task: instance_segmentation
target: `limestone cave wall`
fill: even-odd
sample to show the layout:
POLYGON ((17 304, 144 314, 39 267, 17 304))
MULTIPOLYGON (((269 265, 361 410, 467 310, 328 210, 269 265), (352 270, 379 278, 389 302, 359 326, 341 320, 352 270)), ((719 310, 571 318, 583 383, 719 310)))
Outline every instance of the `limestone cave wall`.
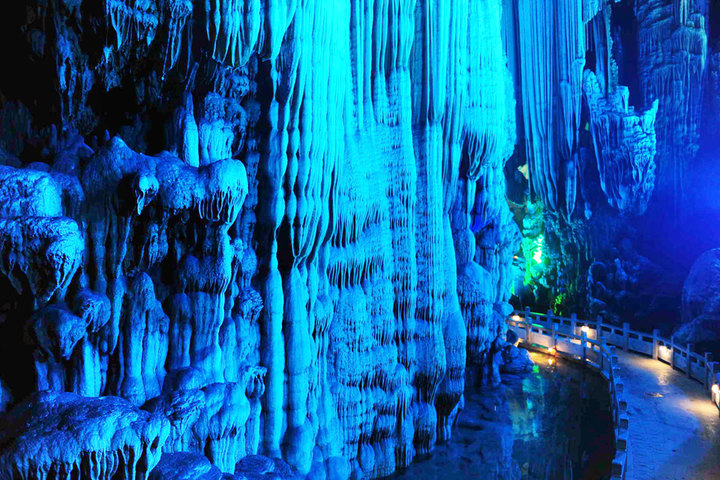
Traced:
POLYGON ((391 474, 451 435, 451 424, 462 403, 467 365, 486 366, 488 346, 504 329, 513 258, 521 237, 505 198, 504 165, 516 146, 515 94, 502 36, 502 0, 102 0, 30 0, 10 6, 0 28, 9 48, 1 54, 15 72, 1 79, 0 200, 0 410, 5 411, 0 430, 0 478, 211 478, 248 472, 315 478, 373 478, 391 474))
POLYGON ((678 225, 700 225, 715 201, 711 194, 699 204, 691 184, 711 184, 720 174, 707 133, 717 129, 720 7, 705 0, 25 0, 4 5, 0 21, 0 107, 0 479, 113 479, 376 478, 390 475, 449 438, 468 383, 497 381, 496 344, 503 339, 510 302, 604 316, 612 322, 660 310, 670 268, 680 278, 678 252, 701 248, 674 235, 678 225))

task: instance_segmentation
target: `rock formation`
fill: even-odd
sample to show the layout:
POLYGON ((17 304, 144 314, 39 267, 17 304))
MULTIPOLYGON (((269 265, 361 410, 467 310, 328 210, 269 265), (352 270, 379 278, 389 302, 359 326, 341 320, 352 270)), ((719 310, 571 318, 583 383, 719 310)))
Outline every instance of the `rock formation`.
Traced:
POLYGON ((28 62, 36 61, 53 74, 42 79, 56 94, 43 112, 20 90, 2 107, 3 124, 19 134, 4 134, 0 175, 3 299, 1 351, 18 347, 17 373, 0 374, 3 407, 14 430, 2 440, 2 466, 12 478, 53 478, 56 474, 92 478, 219 478, 222 474, 308 477, 369 478, 389 475, 448 438, 463 395, 466 366, 483 363, 508 311, 510 267, 520 236, 506 203, 503 167, 515 145, 515 98, 502 39, 502 1, 272 1, 106 0, 100 9, 79 1, 39 0, 11 19, 28 46, 28 62), (35 459, 32 452, 49 441, 59 443, 35 459), (148 418, 157 423, 150 434, 138 426, 148 418), (119 412, 95 419, 106 405, 119 412))
POLYGON ((621 86, 604 99, 596 75, 592 72, 586 70, 584 80, 584 91, 589 113, 591 130, 601 187, 611 206, 619 210, 621 214, 644 214, 655 185, 655 169, 656 139, 654 125, 659 103, 657 98, 649 110, 640 115, 636 115, 633 107, 629 106, 629 88, 621 86))
POLYGON ((632 263, 605 248, 652 204, 656 183, 664 194, 682 182, 682 168, 672 167, 684 145, 695 155, 707 52, 707 6, 703 1, 509 0, 30 0, 11 4, 0 19, 1 61, 15 72, 0 79, 0 410, 12 434, 0 437, 0 478, 230 478, 375 478, 390 475, 449 438, 463 400, 468 376, 480 372, 490 384, 504 361, 506 371, 525 372, 527 360, 503 340, 511 295, 552 290, 547 303, 578 301, 612 304, 602 289, 627 289, 622 276, 632 263), (69 445, 36 454, 43 444, 63 441, 69 445), (623 41, 634 25, 636 41, 623 41))
POLYGON ((683 287, 682 298, 682 323, 676 334, 677 341, 694 343, 720 340, 720 292, 718 288, 720 281, 720 249, 713 249, 702 254, 693 265, 683 287))
POLYGON ((565 313, 594 314, 598 310, 594 300, 602 300, 608 319, 633 322, 638 317, 663 317, 662 324, 678 318, 682 280, 698 254, 716 245, 709 240, 715 233, 695 234, 717 210, 713 194, 718 175, 714 134, 717 127, 717 57, 719 8, 706 0, 652 0, 527 2, 507 0, 504 30, 509 58, 515 60, 514 76, 519 107, 518 134, 525 147, 510 162, 515 179, 511 188, 515 214, 524 218, 530 204, 543 205, 542 232, 531 232, 535 243, 541 234, 544 242, 542 262, 516 262, 526 273, 526 282, 513 285, 518 299, 565 313), (616 261, 628 266, 641 257, 656 266, 665 280, 661 299, 649 301, 645 282, 610 293, 624 296, 620 301, 596 294, 598 286, 589 284, 588 269, 597 262, 612 270, 616 261), (643 304, 652 306, 635 314, 632 310, 643 304), (627 238, 634 251, 619 246, 627 238))
POLYGON ((638 72, 641 83, 643 104, 650 106, 655 99, 659 101, 656 129, 658 133, 658 196, 665 199, 671 207, 670 214, 676 216, 681 215, 685 196, 691 186, 686 179, 698 150, 708 43, 708 19, 709 2, 702 0, 640 0, 635 5, 638 27, 639 63, 638 72))

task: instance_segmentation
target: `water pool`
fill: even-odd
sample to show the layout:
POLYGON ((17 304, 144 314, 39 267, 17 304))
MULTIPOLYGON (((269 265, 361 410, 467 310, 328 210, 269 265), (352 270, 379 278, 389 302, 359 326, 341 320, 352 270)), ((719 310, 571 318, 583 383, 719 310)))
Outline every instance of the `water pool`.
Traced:
POLYGON ((474 389, 466 393, 465 406, 457 420, 451 441, 437 447, 429 457, 419 459, 404 472, 390 478, 413 480, 448 479, 524 480, 597 480, 609 478, 611 462, 615 453, 612 417, 610 410, 610 399, 606 383, 601 376, 577 364, 539 354, 532 353, 536 366, 532 373, 521 379, 508 378, 502 387, 495 389, 474 389))

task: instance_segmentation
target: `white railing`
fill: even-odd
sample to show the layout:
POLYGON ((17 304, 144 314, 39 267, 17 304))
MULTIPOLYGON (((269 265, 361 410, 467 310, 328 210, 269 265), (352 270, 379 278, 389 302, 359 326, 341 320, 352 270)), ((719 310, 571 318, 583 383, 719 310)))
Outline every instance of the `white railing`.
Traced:
POLYGON ((616 446, 616 454, 612 463, 611 475, 613 480, 625 478, 627 459, 629 419, 627 413, 627 403, 623 397, 623 385, 619 373, 618 358, 615 352, 616 346, 609 343, 603 338, 591 338, 590 322, 581 322, 574 318, 566 319, 549 314, 545 315, 532 313, 528 311, 515 311, 507 320, 508 326, 518 335, 523 347, 580 362, 602 374, 607 381, 610 394, 616 446))
POLYGON ((514 311, 513 315, 519 318, 532 318, 532 323, 548 328, 554 328, 556 333, 580 335, 584 332, 588 339, 599 340, 629 352, 639 353, 663 362, 680 371, 703 385, 716 405, 719 403, 713 388, 717 381, 716 375, 720 370, 719 363, 714 361, 710 353, 699 354, 692 351, 694 345, 676 343, 673 337, 669 339, 660 336, 658 329, 650 333, 632 330, 627 322, 620 327, 603 323, 601 318, 595 321, 579 320, 574 314, 569 318, 556 316, 549 312, 545 314, 533 313, 527 309, 523 311, 514 311))
POLYGON ((602 373, 607 380, 611 395, 616 437, 616 456, 613 462, 612 473, 613 478, 625 478, 628 441, 628 418, 626 412, 627 405, 622 396, 623 384, 620 378, 614 348, 620 348, 626 351, 642 354, 664 363, 682 372, 703 385, 715 405, 720 409, 720 390, 718 382, 719 363, 712 360, 712 355, 707 352, 701 355, 692 351, 692 344, 679 344, 671 337, 667 339, 660 336, 658 330, 649 333, 632 330, 627 322, 620 327, 603 323, 600 317, 596 321, 580 320, 573 313, 569 318, 557 316, 550 312, 544 314, 531 312, 528 307, 525 311, 514 311, 507 321, 509 325, 522 341, 524 347, 555 354, 580 362, 602 373))

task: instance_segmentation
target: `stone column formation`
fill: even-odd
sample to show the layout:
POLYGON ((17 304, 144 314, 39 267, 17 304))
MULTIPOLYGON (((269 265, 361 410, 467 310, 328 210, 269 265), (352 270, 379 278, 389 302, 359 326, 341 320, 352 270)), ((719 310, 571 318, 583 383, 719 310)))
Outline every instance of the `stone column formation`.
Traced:
MULTIPOLYGON (((451 437, 451 426, 462 405, 467 367, 488 365, 490 346, 503 331, 509 304, 513 256, 520 250, 520 233, 505 197, 504 163, 515 153, 520 123, 533 193, 549 209, 571 216, 577 203, 581 117, 586 106, 604 193, 618 210, 646 203, 654 183, 655 113, 670 108, 662 99, 676 84, 660 89, 651 57, 641 65, 647 99, 662 98, 646 113, 635 113, 599 57, 594 73, 585 69, 590 29, 607 20, 607 3, 597 0, 103 0, 103 9, 78 0, 34 0, 24 21, 33 55, 50 65, 54 107, 6 102, 0 120, 17 134, 0 145, 0 352, 0 479, 91 478, 211 478, 255 472, 311 478, 373 478, 389 475, 451 437)), ((678 4, 679 32, 666 48, 682 49, 702 26, 691 1, 678 4)), ((701 75, 701 70, 681 59, 667 71, 675 75, 701 75)), ((637 9, 642 20, 661 8, 640 0, 637 9)), ((661 129, 685 127, 666 116, 661 129)), ((667 34, 642 24, 642 36, 667 34)))

